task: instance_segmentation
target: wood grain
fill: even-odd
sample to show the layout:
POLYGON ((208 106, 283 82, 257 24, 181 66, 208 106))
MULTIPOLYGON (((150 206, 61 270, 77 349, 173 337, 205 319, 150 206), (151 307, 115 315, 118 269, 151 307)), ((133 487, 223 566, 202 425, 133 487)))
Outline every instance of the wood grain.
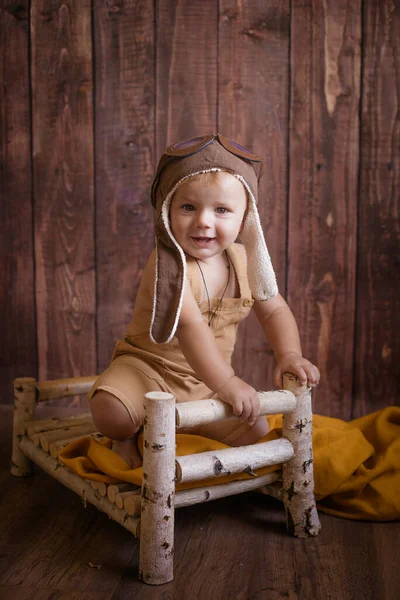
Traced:
POLYGON ((218 67, 217 42, 217 24, 218 2, 205 2, 201 0, 185 0, 178 2, 167 0, 161 0, 157 3, 156 22, 156 120, 155 143, 157 160, 167 145, 199 135, 215 132, 217 123, 217 71, 218 67))
POLYGON ((390 404, 400 404, 400 343, 399 330, 400 298, 399 294, 400 238, 399 206, 400 196, 400 155, 399 150, 400 128, 399 102, 400 98, 400 6, 398 2, 387 0, 378 3, 368 0, 364 3, 363 40, 362 116, 357 275, 357 307, 355 341, 355 376, 353 418, 376 410, 390 404))
MULTIPOLYGON (((286 167, 288 148, 287 130, 288 126, 289 54, 289 34, 290 10, 288 1, 279 1, 238 3, 233 0, 223 0, 220 4, 219 35, 219 65, 218 128, 222 133, 262 156, 264 160, 264 174, 260 181, 258 206, 262 225, 281 294, 285 297, 287 207, 287 171, 286 167)), ((250 317, 240 325, 237 345, 233 357, 233 365, 237 374, 259 390, 272 390, 273 353, 255 316, 252 312, 250 317)))
POLYGON ((293 0, 292 4, 291 23, 291 95, 290 118, 290 171, 288 265, 288 300, 299 325, 304 355, 319 367, 321 374, 321 383, 315 391, 314 411, 348 420, 351 416, 353 373, 353 363, 357 210, 357 198, 360 74, 361 8, 359 0, 352 2, 345 0, 322 2, 293 0))
POLYGON ((31 127, 29 66, 29 46, 28 2, 24 1, 14 5, 1 1, 0 6, 0 226, 0 303, 1 325, 0 374, 0 395, 6 401, 13 402, 13 379, 22 376, 37 377, 37 355, 34 280, 32 200, 31 127))
POLYGON ((33 135, 34 199, 36 290, 39 360, 39 376, 41 380, 96 372, 95 327, 95 289, 93 211, 93 134, 91 23, 91 3, 87 0, 80 2, 47 2, 41 0, 31 4, 32 111, 33 135))
POLYGON ((95 77, 95 151, 96 173, 96 240, 98 373, 102 371, 109 365, 115 342, 124 336, 125 330, 131 319, 134 303, 144 266, 154 246, 153 210, 150 203, 150 192, 154 163, 154 59, 153 4, 143 0, 120 3, 104 3, 99 0, 95 2, 94 21, 95 77))

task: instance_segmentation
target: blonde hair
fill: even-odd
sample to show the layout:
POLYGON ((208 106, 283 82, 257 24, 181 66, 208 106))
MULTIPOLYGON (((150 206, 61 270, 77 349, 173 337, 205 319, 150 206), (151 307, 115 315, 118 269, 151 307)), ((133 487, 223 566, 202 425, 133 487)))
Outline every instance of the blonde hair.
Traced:
POLYGON ((190 181, 198 181, 203 183, 204 184, 213 184, 218 182, 221 174, 221 171, 207 171, 209 172, 205 172, 199 173, 190 177, 190 181))
MULTIPOLYGON (((227 174, 238 179, 237 177, 228 171, 209 171, 205 172, 199 173, 190 177, 187 181, 197 181, 202 183, 205 185, 210 185, 219 182, 219 177, 220 179, 221 174, 227 174)), ((247 203, 246 210, 247 215, 247 209, 249 202, 249 197, 248 192, 245 186, 243 186, 245 190, 247 203)))

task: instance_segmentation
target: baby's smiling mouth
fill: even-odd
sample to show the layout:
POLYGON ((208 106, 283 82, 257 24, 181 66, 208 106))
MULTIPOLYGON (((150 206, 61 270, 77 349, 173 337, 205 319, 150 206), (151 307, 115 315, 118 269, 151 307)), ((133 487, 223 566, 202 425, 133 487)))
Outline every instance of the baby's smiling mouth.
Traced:
POLYGON ((192 236, 192 239, 195 245, 202 246, 210 245, 215 239, 216 238, 199 236, 196 237, 192 236))

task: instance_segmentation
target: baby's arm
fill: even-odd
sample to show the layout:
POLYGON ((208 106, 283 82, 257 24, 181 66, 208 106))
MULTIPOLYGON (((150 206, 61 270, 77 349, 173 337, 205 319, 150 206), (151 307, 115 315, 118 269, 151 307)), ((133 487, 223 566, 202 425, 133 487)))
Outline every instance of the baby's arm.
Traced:
POLYGON ((279 293, 268 301, 256 301, 253 306, 255 313, 274 352, 277 365, 274 371, 274 384, 276 388, 282 388, 282 376, 284 372, 290 372, 296 375, 300 378, 302 384, 307 384, 313 386, 319 383, 320 375, 318 368, 302 356, 301 346, 298 328, 294 316, 286 302, 279 293))
POLYGON ((211 330, 204 321, 203 317, 195 300, 188 279, 185 283, 184 297, 176 335, 183 353, 200 380, 204 382, 210 389, 216 391, 221 399, 232 406, 234 414, 240 417, 242 421, 248 419, 250 425, 254 424, 259 414, 259 401, 255 390, 241 379, 235 376, 234 370, 226 360, 218 346, 211 330))

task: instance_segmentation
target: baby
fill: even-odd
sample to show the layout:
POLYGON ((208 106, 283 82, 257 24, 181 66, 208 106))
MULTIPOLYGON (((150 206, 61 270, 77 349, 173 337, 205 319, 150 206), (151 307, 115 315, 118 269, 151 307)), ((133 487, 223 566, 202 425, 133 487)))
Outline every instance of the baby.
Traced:
POLYGON ((238 323, 253 309, 275 354, 274 386, 282 388, 282 373, 290 372, 298 376, 301 382, 313 386, 319 382, 319 369, 302 356, 298 330, 293 314, 277 289, 276 280, 262 231, 256 206, 261 165, 261 158, 220 134, 204 136, 169 146, 160 160, 152 189, 152 202, 156 212, 156 246, 144 270, 132 318, 124 339, 117 342, 109 368, 97 378, 89 394, 93 419, 100 432, 114 440, 112 448, 134 469, 142 463, 136 442, 143 419, 143 397, 146 392, 158 390, 173 393, 178 402, 216 397, 230 405, 238 419, 222 421, 179 431, 202 435, 235 446, 255 443, 268 432, 268 420, 259 414, 259 403, 255 388, 236 376, 231 364, 238 323))

